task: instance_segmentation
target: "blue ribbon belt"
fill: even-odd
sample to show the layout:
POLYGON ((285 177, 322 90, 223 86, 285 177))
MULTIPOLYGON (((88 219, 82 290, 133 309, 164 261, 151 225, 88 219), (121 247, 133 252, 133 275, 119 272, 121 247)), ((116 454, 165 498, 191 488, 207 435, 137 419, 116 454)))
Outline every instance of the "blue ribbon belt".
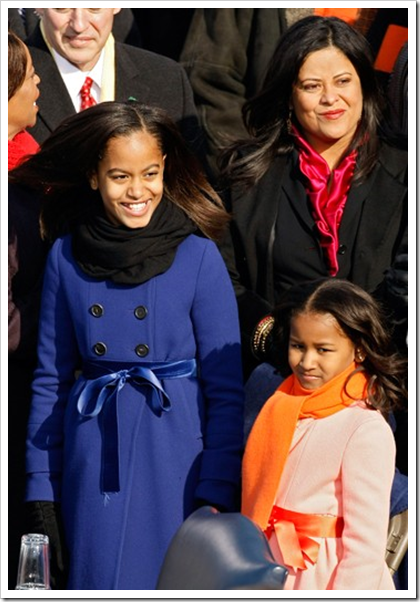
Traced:
POLYGON ((83 369, 83 375, 87 380, 77 402, 77 407, 79 414, 86 418, 93 418, 102 413, 103 425, 103 450, 102 489, 103 493, 120 492, 119 463, 118 404, 118 394, 127 382, 132 382, 139 386, 147 386, 151 388, 151 395, 147 397, 152 411, 158 416, 171 410, 171 402, 159 379, 170 379, 186 377, 195 377, 197 373, 197 362, 193 359, 170 362, 137 363, 128 368, 126 363, 124 368, 115 371, 118 366, 115 362, 86 363, 83 369))

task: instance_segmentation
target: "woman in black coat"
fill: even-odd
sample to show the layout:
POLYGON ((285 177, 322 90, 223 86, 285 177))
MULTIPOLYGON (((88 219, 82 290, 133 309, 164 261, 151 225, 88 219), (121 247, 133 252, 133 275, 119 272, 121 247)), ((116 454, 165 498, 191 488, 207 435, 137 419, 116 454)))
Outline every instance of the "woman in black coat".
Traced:
POLYGON ((328 276, 348 279, 377 296, 385 297, 385 272, 406 242, 407 216, 407 153, 389 145, 381 138, 379 130, 383 104, 372 63, 369 45, 364 37, 340 19, 311 16, 294 23, 282 37, 273 56, 261 91, 244 105, 243 116, 250 137, 234 144, 222 158, 223 173, 228 183, 227 205, 234 215, 231 228, 234 256, 232 263, 227 244, 225 257, 230 264, 239 304, 246 376, 262 361, 270 361, 269 347, 270 312, 284 291, 297 282, 328 276))

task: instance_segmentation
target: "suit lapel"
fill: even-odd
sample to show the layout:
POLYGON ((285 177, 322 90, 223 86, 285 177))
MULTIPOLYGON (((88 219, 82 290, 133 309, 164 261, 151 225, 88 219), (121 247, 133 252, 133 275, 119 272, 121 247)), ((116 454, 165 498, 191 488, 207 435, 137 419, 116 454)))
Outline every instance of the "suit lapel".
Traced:
POLYGON ((268 233, 276 223, 278 202, 281 195, 281 182, 288 157, 281 156, 276 159, 274 164, 264 176, 258 184, 245 193, 239 188, 234 191, 232 196, 233 202, 232 208, 235 220, 239 225, 239 229, 248 233, 249 240, 256 242, 257 237, 262 234, 262 239, 266 242, 268 233))
POLYGON ((312 216, 306 192, 299 169, 294 156, 293 159, 293 166, 290 175, 286 175, 283 182, 283 189, 292 210, 307 227, 311 231, 314 226, 314 220, 312 216))
POLYGON ((349 228, 352 222, 360 212, 363 205, 366 199, 370 195, 374 180, 374 178, 369 178, 359 185, 352 185, 346 202, 340 227, 340 232, 346 232, 347 228, 349 228))
POLYGON ((36 14, 34 9, 30 8, 31 9, 25 9, 26 28, 27 36, 29 37, 33 31, 35 31, 40 20, 39 18, 36 14))
POLYGON ((116 91, 115 100, 123 102, 133 98, 138 101, 147 104, 150 93, 150 88, 142 80, 143 65, 135 63, 123 44, 116 43, 115 47, 116 65, 116 91), (140 89, 142 91, 141 98, 137 98, 136 92, 140 89))
POLYGON ((258 282, 262 283, 262 294, 270 303, 274 303, 273 262, 273 247, 279 202, 282 192, 281 182, 284 174, 288 159, 286 156, 279 156, 271 167, 258 184, 245 193, 238 189, 232 191, 232 210, 235 225, 233 229, 237 232, 242 245, 246 250, 246 255, 249 261, 248 269, 251 288, 257 291, 259 287, 258 282))
POLYGON ((40 96, 37 102, 39 110, 37 119, 44 122, 48 129, 52 131, 67 117, 75 113, 75 109, 55 62, 43 40, 38 26, 38 28, 28 40, 28 44, 31 54, 35 70, 39 76, 41 80, 39 87, 40 91, 40 96))
POLYGON ((75 109, 64 83, 56 67, 54 62, 50 63, 45 59, 43 66, 35 66, 36 71, 41 78, 40 91, 40 96, 37 102, 39 108, 38 119, 41 119, 52 132, 66 117, 76 113, 75 109), (41 84, 44 80, 44 85, 41 84))

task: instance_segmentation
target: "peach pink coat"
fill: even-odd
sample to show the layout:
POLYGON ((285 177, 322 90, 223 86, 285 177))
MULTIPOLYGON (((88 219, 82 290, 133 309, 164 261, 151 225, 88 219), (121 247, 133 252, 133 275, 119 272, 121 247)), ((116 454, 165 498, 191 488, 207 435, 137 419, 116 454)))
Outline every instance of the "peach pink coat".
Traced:
MULTIPOLYGON (((329 538, 317 539, 321 545, 316 565, 307 563, 307 570, 295 572, 290 566, 285 590, 389 590, 396 589, 384 559, 389 518, 390 495, 395 466, 395 443, 391 429, 379 412, 369 409, 361 402, 323 419, 303 418, 298 423, 275 503, 282 508, 303 513, 343 516, 345 524, 341 539, 329 538)), ((274 533, 270 539, 270 546, 275 557, 281 564, 285 564, 274 533)))

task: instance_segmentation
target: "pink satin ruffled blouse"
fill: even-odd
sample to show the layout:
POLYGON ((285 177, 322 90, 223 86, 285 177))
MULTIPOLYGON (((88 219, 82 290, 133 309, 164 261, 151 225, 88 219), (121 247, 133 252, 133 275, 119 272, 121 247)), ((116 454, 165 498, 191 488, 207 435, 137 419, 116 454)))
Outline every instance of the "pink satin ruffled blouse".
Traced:
POLYGON ((327 163, 308 143, 300 134, 294 126, 293 131, 298 149, 300 169, 306 178, 307 193, 311 204, 313 218, 319 233, 321 246, 324 252, 328 268, 331 276, 336 276, 339 267, 337 257, 339 242, 338 232, 353 175, 355 170, 357 151, 355 150, 345 157, 338 167, 331 172, 327 163))

